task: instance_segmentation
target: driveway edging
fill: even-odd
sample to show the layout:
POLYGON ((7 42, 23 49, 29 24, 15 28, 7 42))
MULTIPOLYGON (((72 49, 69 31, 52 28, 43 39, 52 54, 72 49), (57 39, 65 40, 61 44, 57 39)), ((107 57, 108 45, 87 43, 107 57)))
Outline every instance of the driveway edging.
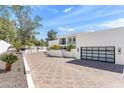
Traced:
POLYGON ((23 58, 25 70, 26 77, 28 86, 28 88, 35 88, 32 77, 31 76, 30 69, 26 60, 25 55, 26 54, 23 54, 23 58))

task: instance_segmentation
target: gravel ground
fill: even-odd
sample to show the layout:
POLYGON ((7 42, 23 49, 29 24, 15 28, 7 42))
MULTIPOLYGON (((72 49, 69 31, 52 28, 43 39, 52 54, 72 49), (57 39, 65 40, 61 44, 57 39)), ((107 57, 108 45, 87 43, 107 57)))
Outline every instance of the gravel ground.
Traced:
MULTIPOLYGON (((124 87, 124 74, 116 72, 111 72, 115 70, 114 66, 111 66, 102 64, 102 67, 107 66, 108 66, 107 69, 109 70, 107 70, 99 69, 97 64, 96 67, 92 67, 92 66, 87 64, 83 65, 83 64, 76 65, 75 63, 85 63, 85 61, 81 60, 77 60, 70 58, 64 58, 50 57, 42 53, 30 53, 32 54, 27 54, 26 57, 28 64, 31 70, 31 74, 34 82, 35 87, 42 88, 83 88, 83 87, 87 88, 91 87, 100 88, 107 88, 120 87, 124 87), (108 69, 109 67, 111 68, 109 69, 108 69)), ((95 63, 92 62, 90 63, 95 65, 95 63)), ((118 69, 117 70, 118 72, 118 69)))
POLYGON ((24 73, 24 66, 23 62, 22 55, 18 54, 16 54, 18 57, 18 61, 12 65, 12 70, 8 72, 5 71, 5 65, 6 65, 4 61, 3 63, 0 59, 0 88, 27 88, 27 84, 26 77, 24 73))

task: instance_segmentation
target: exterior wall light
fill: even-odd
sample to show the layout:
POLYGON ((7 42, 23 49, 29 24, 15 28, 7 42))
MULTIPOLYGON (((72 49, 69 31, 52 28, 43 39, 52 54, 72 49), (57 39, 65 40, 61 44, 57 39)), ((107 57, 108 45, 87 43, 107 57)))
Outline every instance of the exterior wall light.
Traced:
POLYGON ((79 46, 77 49, 77 52, 79 52, 79 46))
POLYGON ((122 52, 122 50, 119 46, 118 51, 119 56, 122 52))

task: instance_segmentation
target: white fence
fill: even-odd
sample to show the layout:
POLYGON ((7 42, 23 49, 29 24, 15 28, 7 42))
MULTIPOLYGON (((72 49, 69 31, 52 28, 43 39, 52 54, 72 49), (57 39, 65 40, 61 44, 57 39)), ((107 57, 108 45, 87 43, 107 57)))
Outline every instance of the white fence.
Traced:
POLYGON ((21 52, 24 53, 22 52, 26 53, 30 53, 43 52, 47 52, 47 47, 38 47, 38 50, 37 47, 31 47, 31 48, 21 52))
POLYGON ((8 43, 2 40, 0 40, 0 54, 6 52, 11 45, 8 43))
POLYGON ((51 50, 47 51, 47 53, 49 56, 62 57, 68 57, 75 58, 76 56, 76 50, 74 49, 70 51, 60 50, 51 50))

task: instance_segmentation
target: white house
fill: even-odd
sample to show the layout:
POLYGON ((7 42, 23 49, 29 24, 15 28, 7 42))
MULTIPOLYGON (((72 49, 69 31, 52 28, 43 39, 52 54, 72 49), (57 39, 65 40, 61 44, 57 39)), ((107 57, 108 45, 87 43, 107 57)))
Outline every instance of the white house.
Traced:
MULTIPOLYGON (((124 66, 124 27, 119 27, 121 28, 115 28, 101 31, 89 32, 84 32, 78 33, 72 36, 74 36, 75 37, 74 42, 75 40, 74 44, 76 44, 76 50, 77 48, 76 54, 76 58, 79 59, 91 60, 95 61, 104 62, 109 62, 117 64, 123 64, 124 66)), ((58 44, 63 45, 63 44, 63 43, 61 43, 61 39, 61 37, 56 40, 56 41, 50 41, 49 44, 52 42, 52 43, 54 46, 54 43, 53 42, 57 42, 55 43, 58 44)), ((68 44, 68 38, 70 37, 66 37, 66 39, 67 40, 62 40, 62 42, 64 42, 66 41, 66 43, 64 43, 64 44, 65 45, 68 44)))
POLYGON ((0 54, 6 52, 11 45, 5 41, 1 40, 0 41, 0 54))
POLYGON ((76 45, 76 35, 74 34, 70 34, 72 35, 66 35, 58 37, 56 40, 53 40, 49 41, 49 45, 48 43, 49 47, 53 45, 59 45, 63 48, 64 48, 68 45, 76 45))
MULTIPOLYGON (((95 55, 97 59, 98 56, 101 58, 101 61, 103 57, 103 61, 107 61, 107 60, 111 62, 115 62, 115 64, 124 64, 124 27, 119 27, 121 28, 115 28, 101 31, 91 32, 76 34, 77 43, 76 41, 77 46, 77 50, 80 50, 78 51, 77 52, 77 56, 76 56, 79 60, 80 58, 85 56, 86 54, 84 52, 84 56, 81 56, 83 55, 84 50, 83 52, 82 50, 82 55, 81 55, 81 47, 84 47, 91 48, 93 54, 91 56, 95 57, 95 55), (99 51, 100 51, 98 55, 98 51, 93 51, 92 48, 95 50, 95 48, 99 51), (94 53, 96 52, 96 54, 94 53), (99 50, 98 49, 99 47, 99 50)), ((88 55, 87 53, 87 57, 91 54, 89 53, 88 55)), ((86 51, 89 52, 91 51, 86 51)), ((90 60, 90 57, 89 58, 90 60)))

